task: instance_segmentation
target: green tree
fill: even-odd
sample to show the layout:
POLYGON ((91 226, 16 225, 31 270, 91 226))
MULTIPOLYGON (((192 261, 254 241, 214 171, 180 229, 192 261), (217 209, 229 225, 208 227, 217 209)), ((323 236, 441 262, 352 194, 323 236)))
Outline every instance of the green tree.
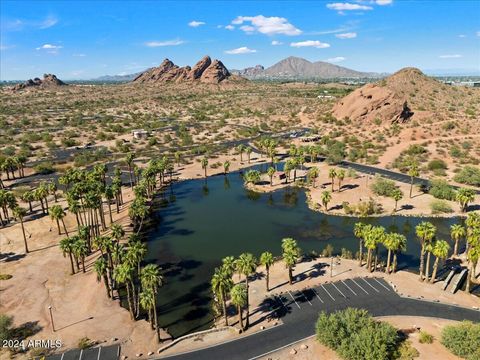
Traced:
POLYGON ((20 222, 23 236, 25 252, 29 253, 28 245, 24 226, 24 217, 25 217, 27 213, 26 209, 23 208, 19 206, 16 206, 13 210, 13 214, 14 218, 18 220, 20 222))
POLYGON ((454 247, 453 254, 454 256, 458 256, 458 248, 459 242, 461 238, 465 237, 466 233, 465 229, 462 225, 458 224, 452 224, 450 228, 450 233, 451 237, 454 242, 454 247))
POLYGON ((337 173, 335 168, 330 168, 329 171, 329 175, 328 175, 331 180, 331 188, 332 194, 334 191, 334 181, 337 176, 337 173))
POLYGON ((230 166, 231 164, 229 160, 226 160, 223 164, 224 171, 224 175, 225 175, 229 172, 230 166))
POLYGON ((460 206, 461 206, 462 212, 466 212, 468 208, 468 204, 473 201, 474 201, 475 197, 475 191, 472 189, 465 188, 461 188, 457 191, 456 196, 456 201, 459 202, 460 206))
POLYGON ((391 196, 394 200, 395 201, 394 212, 398 211, 397 210, 397 206, 399 200, 400 201, 403 197, 403 193, 400 189, 396 188, 392 193, 391 196))
MULTIPOLYGON (((156 332, 158 342, 162 341, 161 340, 160 333, 160 329, 158 324, 157 305, 157 296, 159 287, 163 286, 164 282, 164 279, 160 272, 160 268, 154 264, 149 264, 140 270, 140 280, 143 291, 147 294, 142 297, 150 297, 146 302, 150 302, 151 310, 153 310, 153 321, 156 332)), ((146 304, 144 299, 144 306, 146 304)))
POLYGON ((424 221, 417 225, 415 229, 417 237, 419 238, 421 245, 420 263, 419 274, 421 280, 424 280, 425 264, 425 254, 427 245, 431 243, 435 236, 436 231, 436 227, 432 223, 424 221))
POLYGON ((107 292, 107 296, 110 298, 112 297, 108 279, 107 270, 107 263, 104 257, 102 256, 95 261, 94 265, 94 269, 97 275, 97 281, 99 282, 103 279, 104 284, 107 292))
POLYGON ((326 211, 328 211, 328 204, 331 200, 332 199, 332 195, 331 195, 330 191, 326 190, 321 193, 321 199, 322 203, 325 208, 326 211))
POLYGON ((239 324, 242 332, 244 331, 243 318, 243 307, 247 306, 248 302, 248 293, 246 285, 242 283, 237 285, 233 286, 230 292, 230 296, 231 298, 232 304, 236 306, 239 318, 239 324))
POLYGON ((245 327, 248 328, 249 326, 249 299, 248 295, 249 285, 249 277, 256 272, 257 265, 257 261, 254 256, 250 253, 242 253, 238 258, 236 262, 237 271, 245 276, 245 285, 247 292, 246 315, 246 322, 245 327))
POLYGON ((266 287, 267 293, 269 290, 269 272, 270 268, 274 263, 274 259, 273 254, 267 251, 268 252, 263 252, 260 257, 260 262, 264 267, 265 265, 266 273, 266 287))
POLYGON ((273 177, 276 171, 275 168, 270 166, 267 170, 267 175, 269 176, 270 182, 270 186, 273 186, 273 177))
POLYGON ((411 179, 409 197, 412 198, 413 186, 414 182, 414 178, 419 176, 419 174, 418 163, 415 161, 411 161, 408 168, 408 172, 407 172, 411 179))
POLYGON ((284 238, 282 241, 282 256, 288 271, 289 280, 289 284, 293 284, 293 270, 300 256, 300 249, 297 244, 296 240, 292 238, 284 238))
POLYGON ((127 262, 123 262, 125 263, 120 264, 114 268, 113 276, 116 282, 120 284, 124 284, 126 288, 127 294, 127 300, 131 319, 134 320, 135 318, 133 305, 131 296, 133 289, 131 289, 131 283, 133 279, 133 272, 132 265, 127 262))
POLYGON ((233 286, 233 281, 230 275, 221 268, 216 268, 213 276, 211 282, 212 290, 216 297, 222 304, 223 308, 223 312, 225 320, 225 325, 228 326, 228 317, 226 305, 227 295, 233 286))
POLYGON ((345 178, 346 174, 344 169, 339 169, 337 172, 336 176, 338 180, 339 192, 341 191, 342 183, 345 178))
POLYGON ((316 186, 316 179, 317 179, 319 175, 319 171, 317 167, 310 167, 307 173, 307 177, 309 184, 310 182, 315 189, 316 186))
POLYGON ((60 221, 61 221, 66 235, 69 236, 68 233, 64 220, 65 215, 66 215, 64 210, 63 209, 60 205, 52 205, 49 210, 49 214, 51 219, 56 221, 58 231, 58 235, 61 235, 60 225, 60 221))
POLYGON ((207 176, 207 170, 209 162, 207 157, 203 157, 205 158, 202 158, 201 162, 201 166, 204 171, 204 175, 206 179, 207 176))
POLYGON ((74 245, 74 239, 69 237, 62 239, 59 244, 60 248, 62 251, 64 258, 67 253, 69 255, 71 266, 71 272, 72 276, 75 273, 73 257, 74 248, 73 243, 74 245))
POLYGON ((443 240, 437 240, 434 245, 433 248, 432 252, 435 257, 436 257, 433 268, 433 272, 430 281, 432 283, 436 282, 435 281, 437 272, 440 258, 441 259, 445 259, 448 257, 448 253, 450 249, 450 246, 447 241, 443 240))

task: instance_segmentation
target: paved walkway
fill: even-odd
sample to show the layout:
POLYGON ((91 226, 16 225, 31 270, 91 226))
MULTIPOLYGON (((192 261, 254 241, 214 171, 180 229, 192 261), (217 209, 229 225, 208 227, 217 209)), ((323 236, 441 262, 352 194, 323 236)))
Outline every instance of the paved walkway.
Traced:
POLYGON ((283 323, 265 330, 224 343, 204 349, 182 354, 162 357, 174 360, 199 360, 222 359, 236 360, 255 359, 286 345, 315 334, 315 324, 319 311, 333 312, 350 307, 367 309, 373 316, 389 316, 396 315, 434 317, 460 321, 466 319, 480 323, 480 311, 461 307, 399 296, 386 281, 380 278, 354 278, 325 284, 312 288, 278 294, 266 300, 272 309, 271 317, 282 318, 283 323))

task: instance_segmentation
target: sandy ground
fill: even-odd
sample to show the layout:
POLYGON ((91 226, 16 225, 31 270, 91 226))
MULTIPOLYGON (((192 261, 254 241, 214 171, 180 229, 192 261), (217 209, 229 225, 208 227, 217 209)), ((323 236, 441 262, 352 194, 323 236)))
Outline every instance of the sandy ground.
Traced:
MULTIPOLYGON (((461 359, 450 353, 439 341, 443 327, 447 325, 456 323, 457 322, 440 319, 434 319, 419 317, 383 317, 377 319, 388 322, 398 329, 410 332, 418 328, 434 336, 434 342, 431 344, 421 344, 419 341, 419 332, 416 331, 409 334, 408 339, 413 347, 417 349, 419 353, 418 360, 426 360, 435 359, 450 360, 461 359)), ((323 345, 319 344, 315 339, 315 337, 311 337, 275 352, 259 358, 262 360, 300 360, 323 359, 340 360, 341 358, 332 350, 323 345)))

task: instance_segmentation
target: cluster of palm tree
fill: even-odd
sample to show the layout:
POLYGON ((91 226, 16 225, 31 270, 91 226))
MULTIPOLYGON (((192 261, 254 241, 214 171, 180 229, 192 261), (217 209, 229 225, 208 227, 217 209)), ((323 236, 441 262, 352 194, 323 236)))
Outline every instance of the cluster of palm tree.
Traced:
POLYGON ((25 165, 27 161, 27 157, 22 155, 16 156, 10 156, 6 157, 4 156, 0 156, 0 188, 3 189, 4 185, 2 179, 3 172, 4 174, 5 172, 7 180, 15 179, 17 177, 21 178, 25 176, 24 173, 25 165), (19 172, 16 177, 15 171, 19 172))
POLYGON ((257 146, 266 156, 270 158, 272 167, 276 162, 275 160, 276 152, 276 148, 278 144, 279 143, 275 140, 271 138, 267 137, 261 139, 257 142, 257 146))
POLYGON ((455 200, 460 204, 462 212, 466 212, 468 208, 468 204, 474 201, 476 192, 472 189, 468 188, 460 188, 455 194, 455 200))
MULTIPOLYGON (((269 283, 270 269, 275 260, 273 254, 269 252, 263 252, 258 260, 250 253, 243 253, 236 259, 232 256, 225 257, 222 261, 222 265, 215 269, 211 282, 212 289, 215 300, 221 307, 221 312, 225 319, 225 323, 228 327, 227 301, 230 300, 237 310, 239 318, 239 324, 242 331, 249 327, 249 278, 256 273, 259 263, 265 267, 266 274, 265 278, 266 282, 266 290, 269 291, 270 287, 269 283), (243 275, 245 281, 234 284, 233 277, 236 272, 239 278, 243 275), (243 314, 245 308, 245 318, 243 314)), ((283 253, 282 257, 288 270, 290 285, 293 281, 293 269, 300 257, 300 249, 294 239, 290 238, 282 239, 282 249, 283 253)))
POLYGON ((386 272, 389 273, 396 272, 397 268, 397 257, 401 252, 406 250, 406 245, 407 241, 405 236, 401 234, 393 232, 386 232, 385 228, 381 226, 374 226, 360 222, 359 222, 354 225, 354 234, 359 240, 359 248, 358 257, 360 266, 363 266, 364 246, 367 250, 366 267, 370 272, 377 270, 379 261, 379 245, 383 245, 387 250, 386 272))
POLYGON ((240 161, 243 162, 243 154, 245 153, 247 154, 248 162, 249 164, 251 159, 251 154, 253 150, 252 148, 243 144, 239 144, 236 148, 237 153, 240 155, 240 161))

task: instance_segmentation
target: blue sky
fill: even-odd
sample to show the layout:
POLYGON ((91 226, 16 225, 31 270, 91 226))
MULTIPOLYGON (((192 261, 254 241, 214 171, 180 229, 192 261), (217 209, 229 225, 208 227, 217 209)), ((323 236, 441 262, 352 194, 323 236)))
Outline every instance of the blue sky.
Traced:
POLYGON ((29 78, 52 72, 62 79, 88 79, 107 74, 124 74, 133 73, 158 64, 167 57, 179 65, 192 65, 206 54, 222 60, 228 68, 242 68, 259 64, 269 66, 288 56, 297 56, 313 61, 323 60, 361 71, 392 72, 406 66, 415 66, 425 70, 447 70, 480 71, 480 1, 415 1, 393 0, 271 1, 117 1, 19 1, 1 0, 0 5, 0 79, 5 80, 29 78))

